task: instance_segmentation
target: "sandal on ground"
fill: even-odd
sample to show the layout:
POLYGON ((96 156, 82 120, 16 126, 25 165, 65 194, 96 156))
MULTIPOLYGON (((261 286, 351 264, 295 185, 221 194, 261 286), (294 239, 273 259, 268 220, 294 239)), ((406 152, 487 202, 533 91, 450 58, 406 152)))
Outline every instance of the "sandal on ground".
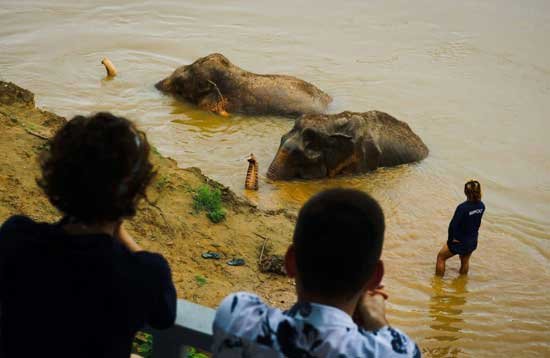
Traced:
POLYGON ((201 254, 202 258, 207 259, 216 259, 216 260, 221 258, 221 255, 218 253, 208 251, 204 253, 201 254))
POLYGON ((227 264, 231 266, 241 266, 245 264, 245 260, 241 258, 235 258, 233 259, 228 261, 227 264))

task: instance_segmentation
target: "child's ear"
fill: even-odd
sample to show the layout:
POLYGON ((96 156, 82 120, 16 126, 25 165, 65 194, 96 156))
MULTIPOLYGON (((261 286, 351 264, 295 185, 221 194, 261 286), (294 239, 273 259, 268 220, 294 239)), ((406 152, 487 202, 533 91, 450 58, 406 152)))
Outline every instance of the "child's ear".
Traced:
POLYGON ((367 283, 367 290, 372 290, 378 288, 382 281, 384 274, 384 265, 382 260, 379 260, 377 263, 373 273, 372 273, 371 277, 367 283))
POLYGON ((294 278, 296 277, 296 261, 295 250, 294 245, 290 245, 287 250, 285 257, 285 269, 289 278, 294 278))

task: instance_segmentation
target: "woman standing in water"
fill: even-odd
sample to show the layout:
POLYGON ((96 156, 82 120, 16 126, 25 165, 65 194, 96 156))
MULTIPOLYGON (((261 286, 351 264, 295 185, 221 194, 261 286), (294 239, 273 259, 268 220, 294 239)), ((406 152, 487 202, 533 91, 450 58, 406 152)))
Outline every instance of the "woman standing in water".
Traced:
POLYGON ((478 236, 478 232, 483 214, 485 210, 485 206, 481 200, 481 187, 479 182, 475 180, 470 180, 464 185, 464 190, 467 200, 459 205, 456 209, 448 229, 448 241, 438 253, 436 267, 436 275, 443 276, 445 271, 445 264, 446 260, 458 254, 461 261, 460 274, 467 275, 469 268, 469 260, 472 253, 477 247, 478 236))

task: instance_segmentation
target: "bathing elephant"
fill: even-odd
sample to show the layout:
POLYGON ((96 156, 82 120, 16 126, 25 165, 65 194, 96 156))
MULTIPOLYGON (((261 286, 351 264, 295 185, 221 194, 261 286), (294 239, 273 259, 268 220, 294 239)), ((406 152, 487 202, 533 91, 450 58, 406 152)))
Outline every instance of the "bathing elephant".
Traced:
POLYGON ((386 167, 419 161, 427 157, 429 150, 423 142, 410 128, 405 122, 400 121, 386 113, 377 111, 371 111, 363 113, 346 112, 330 115, 305 115, 299 118, 292 129, 282 137, 280 147, 267 172, 268 178, 276 180, 286 180, 294 178, 311 179, 315 178, 332 177, 342 174, 354 174, 370 171, 380 167, 386 167))
POLYGON ((332 98, 312 84, 291 76, 281 75, 264 75, 248 72, 234 65, 224 56, 220 54, 211 54, 197 60, 192 64, 179 67, 169 76, 156 84, 156 88, 164 92, 173 94, 204 109, 223 115, 230 113, 237 113, 257 115, 268 115, 297 116, 304 114, 317 114, 324 113, 332 98))

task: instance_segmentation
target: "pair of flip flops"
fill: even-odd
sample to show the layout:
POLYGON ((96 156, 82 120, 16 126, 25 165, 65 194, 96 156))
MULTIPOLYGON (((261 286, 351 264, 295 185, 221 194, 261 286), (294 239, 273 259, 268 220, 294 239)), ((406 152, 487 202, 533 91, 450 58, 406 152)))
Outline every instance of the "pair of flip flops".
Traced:
POLYGON ((206 252, 201 254, 202 258, 207 259, 216 259, 216 260, 221 258, 221 255, 218 253, 213 252, 209 251, 206 252))
MULTIPOLYGON (((205 259, 213 259, 217 260, 221 258, 221 254, 215 252, 207 251, 200 256, 205 259)), ((227 260, 227 264, 231 266, 241 266, 245 265, 245 260, 241 258, 234 258, 228 261, 227 260)))
POLYGON ((228 261, 227 264, 231 266, 243 266, 245 264, 245 260, 241 258, 235 258, 228 261))

